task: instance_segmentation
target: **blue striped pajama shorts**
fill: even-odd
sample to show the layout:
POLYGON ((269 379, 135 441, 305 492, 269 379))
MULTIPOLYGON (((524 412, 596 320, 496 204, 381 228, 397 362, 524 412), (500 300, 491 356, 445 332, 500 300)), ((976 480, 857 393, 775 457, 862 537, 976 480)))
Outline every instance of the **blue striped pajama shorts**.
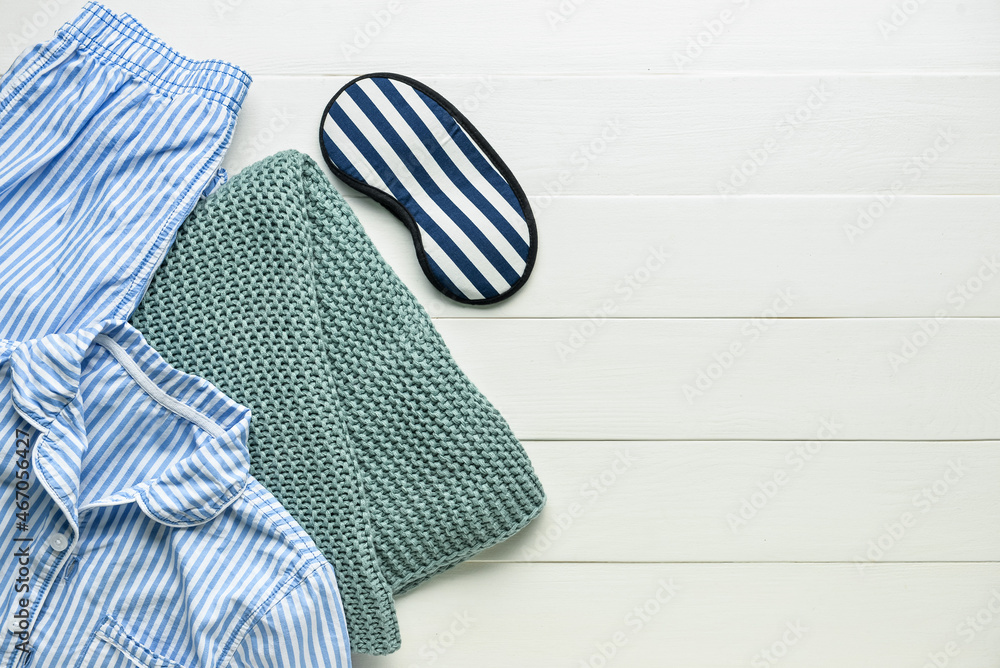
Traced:
POLYGON ((27 340, 48 334, 74 331, 93 322, 129 318, 179 227, 200 196, 224 175, 220 166, 251 78, 238 67, 218 60, 194 61, 179 55, 128 15, 116 15, 92 2, 51 40, 25 51, 0 79, 0 339, 27 340))

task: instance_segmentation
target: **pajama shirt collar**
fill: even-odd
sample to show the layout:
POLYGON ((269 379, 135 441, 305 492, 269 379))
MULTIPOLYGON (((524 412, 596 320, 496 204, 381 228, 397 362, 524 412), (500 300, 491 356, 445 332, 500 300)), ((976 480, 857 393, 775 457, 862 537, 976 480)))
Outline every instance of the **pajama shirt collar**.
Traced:
POLYGON ((0 364, 9 357, 14 404, 18 412, 41 433, 33 458, 33 466, 43 484, 63 510, 75 531, 79 531, 79 512, 87 508, 135 503, 153 520, 172 527, 193 526, 213 519, 243 491, 249 477, 248 433, 250 413, 203 380, 173 369, 151 348, 134 328, 123 322, 109 321, 69 334, 54 334, 23 343, 0 341, 0 364), (194 452, 160 463, 152 475, 124 489, 87 488, 81 471, 90 446, 84 416, 86 398, 81 391, 81 380, 88 357, 97 345, 108 351, 144 392, 171 412, 200 427, 197 446, 194 452), (92 499, 81 506, 81 499, 92 499))

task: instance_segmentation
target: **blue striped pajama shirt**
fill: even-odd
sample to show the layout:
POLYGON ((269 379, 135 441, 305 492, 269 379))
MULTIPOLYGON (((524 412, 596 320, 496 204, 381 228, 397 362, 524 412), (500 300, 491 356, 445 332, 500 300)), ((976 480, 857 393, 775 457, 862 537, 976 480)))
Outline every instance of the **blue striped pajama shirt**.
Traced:
POLYGON ((350 666, 346 624, 332 566, 273 496, 249 474, 247 436, 250 414, 204 380, 170 368, 129 324, 111 321, 69 334, 53 334, 24 344, 0 339, 0 497, 0 534, 7 553, 0 556, 0 580, 8 584, 0 600, 0 665, 44 668, 314 668, 350 666))
POLYGON ((26 51, 0 79, 0 538, 0 668, 318 668, 350 666, 349 641, 333 568, 279 502, 250 475, 246 440, 251 415, 207 382, 169 367, 127 322, 184 218, 221 173, 219 167, 250 79, 242 70, 221 61, 188 61, 153 36, 134 19, 89 3, 78 18, 60 29, 53 40, 26 51))

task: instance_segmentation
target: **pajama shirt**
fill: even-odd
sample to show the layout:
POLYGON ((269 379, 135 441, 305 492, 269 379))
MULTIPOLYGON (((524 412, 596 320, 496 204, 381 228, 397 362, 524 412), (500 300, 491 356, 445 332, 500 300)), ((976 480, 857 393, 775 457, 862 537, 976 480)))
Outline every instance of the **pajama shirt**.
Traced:
POLYGON ((330 668, 350 665, 346 624, 332 566, 272 494, 251 476, 246 442, 250 413, 204 380, 170 368, 131 325, 111 321, 68 334, 53 334, 24 344, 0 340, 0 547, 0 581, 5 585, 0 600, 0 665, 36 668, 330 668))

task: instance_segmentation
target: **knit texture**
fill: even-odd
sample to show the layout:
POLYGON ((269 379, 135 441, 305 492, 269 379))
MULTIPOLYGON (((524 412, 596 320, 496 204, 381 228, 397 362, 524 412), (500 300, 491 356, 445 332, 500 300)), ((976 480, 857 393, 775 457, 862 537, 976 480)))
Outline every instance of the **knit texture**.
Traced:
POLYGON ((196 208, 184 225, 131 322, 173 366, 203 376, 253 412, 249 442, 252 472, 285 506, 335 566, 347 617, 352 651, 383 655, 399 648, 400 638, 392 597, 515 533, 537 515, 544 503, 544 493, 525 452, 502 417, 457 366, 427 314, 379 254, 345 201, 310 157, 287 150, 247 168, 196 208))

